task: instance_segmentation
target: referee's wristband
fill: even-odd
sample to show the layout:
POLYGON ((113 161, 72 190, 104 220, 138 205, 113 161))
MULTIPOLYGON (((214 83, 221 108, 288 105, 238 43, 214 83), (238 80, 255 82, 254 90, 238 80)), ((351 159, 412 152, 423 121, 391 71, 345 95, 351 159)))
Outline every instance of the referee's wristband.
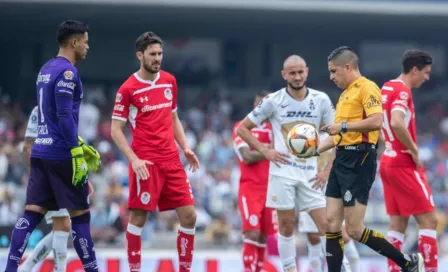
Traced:
POLYGON ((346 133, 348 131, 347 126, 347 122, 345 121, 341 123, 341 131, 342 133, 346 133))

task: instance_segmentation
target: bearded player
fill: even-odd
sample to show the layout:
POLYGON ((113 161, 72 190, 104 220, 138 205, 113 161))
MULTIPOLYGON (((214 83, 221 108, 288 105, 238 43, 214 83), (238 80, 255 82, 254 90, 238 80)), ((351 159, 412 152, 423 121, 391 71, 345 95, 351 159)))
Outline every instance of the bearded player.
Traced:
MULTIPOLYGON (((424 259, 425 272, 432 272, 437 271, 438 261, 438 250, 436 232, 438 222, 431 191, 420 163, 416 135, 415 112, 411 89, 420 87, 425 81, 429 80, 432 63, 432 57, 427 53, 416 50, 405 52, 402 63, 402 72, 397 79, 385 83, 381 90, 383 103, 384 117, 382 136, 385 142, 385 148, 380 163, 380 173, 383 184, 387 212, 390 216, 390 221, 388 237, 392 244, 401 250, 410 215, 414 216, 418 224, 419 230, 418 248, 424 259)), ((389 259, 388 261, 389 271, 400 271, 400 267, 389 259)))
MULTIPOLYGON (((278 229, 276 222, 277 218, 275 209, 265 207, 269 169, 269 161, 265 159, 263 155, 257 151, 250 148, 236 133, 236 129, 240 122, 236 122, 233 132, 234 148, 238 157, 241 173, 238 200, 239 208, 243 224, 242 229, 244 237, 243 256, 244 272, 258 272, 262 271, 265 255, 266 243, 268 235, 276 233, 278 229)), ((272 132, 270 124, 267 121, 251 130, 252 134, 261 142, 269 147, 272 140, 272 132)), ((262 101, 263 97, 269 94, 268 92, 262 92, 256 95, 254 103, 254 108, 262 101)))
MULTIPOLYGON (((309 213, 318 227, 323 243, 319 243, 323 249, 325 244, 326 212, 326 201, 320 186, 326 182, 325 173, 318 173, 317 164, 317 158, 301 159, 295 158, 288 153, 288 146, 286 142, 288 131, 297 124, 304 123, 312 125, 318 130, 321 123, 328 124, 333 123, 334 109, 328 96, 324 93, 307 87, 306 82, 309 70, 304 59, 294 54, 286 59, 283 66, 282 75, 288 86, 266 96, 263 100, 241 123, 237 129, 237 134, 251 147, 255 149, 270 161, 268 187, 266 202, 266 206, 277 210, 279 228, 278 241, 278 246, 283 269, 289 272, 297 272, 296 257, 296 251, 294 237, 296 215, 295 211, 296 203, 301 210, 309 213), (254 136, 250 130, 267 121, 271 123, 274 136, 274 148, 267 147, 254 136), (313 188, 313 182, 319 185, 319 188, 313 188)), ((327 165, 326 172, 328 172, 331 165, 327 165)))
POLYGON ((114 141, 120 150, 129 161, 129 194, 128 207, 130 211, 130 219, 126 233, 128 258, 130 271, 141 271, 141 235, 149 213, 156 211, 158 206, 159 211, 176 210, 180 223, 177 239, 177 245, 179 260, 179 272, 190 271, 193 255, 196 214, 194 207, 194 199, 175 141, 179 144, 191 166, 191 170, 196 171, 199 167, 199 162, 195 154, 187 145, 185 134, 177 113, 177 103, 178 91, 175 77, 169 73, 160 69, 163 57, 162 40, 152 32, 144 32, 136 41, 136 55, 140 62, 140 69, 129 77, 118 90, 112 117, 112 127, 111 134, 114 141), (131 125, 133 139, 130 147, 123 131, 124 127, 128 118, 131 125))

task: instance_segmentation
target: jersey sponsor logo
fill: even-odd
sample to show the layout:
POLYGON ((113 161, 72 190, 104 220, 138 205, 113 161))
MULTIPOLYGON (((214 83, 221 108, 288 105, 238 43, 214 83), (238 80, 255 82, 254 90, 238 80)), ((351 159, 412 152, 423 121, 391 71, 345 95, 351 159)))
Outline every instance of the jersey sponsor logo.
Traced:
POLYGON ((391 104, 396 105, 401 105, 407 107, 408 104, 406 100, 396 100, 391 104))
POLYGON ((124 111, 124 105, 115 105, 114 108, 115 111, 124 111))
POLYGON ((63 74, 64 78, 67 80, 72 80, 74 77, 74 73, 71 71, 65 71, 63 74))
POLYGON ((143 97, 140 97, 140 101, 141 103, 146 102, 148 102, 149 101, 147 96, 143 97))
POLYGON ((318 117, 314 115, 313 116, 311 111, 288 111, 287 110, 286 115, 280 116, 283 117, 291 118, 293 117, 310 118, 316 118, 318 117))
POLYGON ((147 112, 159 109, 170 107, 172 107, 172 101, 155 105, 147 105, 142 108, 142 112, 147 112))
POLYGON ((289 161, 287 164, 288 165, 293 167, 298 168, 301 170, 309 171, 313 171, 317 168, 315 166, 311 165, 307 165, 297 164, 299 163, 289 161))
POLYGON ((140 198, 141 203, 145 205, 149 203, 150 201, 150 194, 147 192, 143 192, 140 198))
POLYGON ((74 90, 74 89, 76 86, 77 85, 73 82, 66 82, 61 80, 61 82, 60 80, 57 84, 58 87, 62 87, 69 88, 69 89, 74 90))
POLYGON ((402 92, 399 93, 400 98, 404 100, 407 100, 409 96, 407 92, 402 91, 402 92))
POLYGON ((122 96, 121 94, 117 94, 115 102, 116 101, 117 102, 121 102, 123 97, 122 96))
POLYGON ((289 104, 284 104, 286 105, 282 105, 279 107, 284 108, 285 108, 289 106, 289 104))
POLYGON ((37 123, 37 116, 36 115, 32 115, 31 118, 31 122, 33 123, 37 123))
POLYGON ((37 78, 36 85, 39 83, 43 83, 46 84, 50 82, 51 74, 40 74, 40 72, 37 78))
POLYGON ((165 88, 164 94, 166 99, 171 100, 173 99, 173 95, 171 89, 167 88, 166 90, 165 88))
POLYGON ((370 95, 369 100, 367 104, 367 107, 368 109, 373 107, 380 106, 381 104, 381 102, 376 99, 373 95, 370 95))
POLYGON ((53 139, 51 138, 39 138, 35 140, 35 144, 50 145, 53 143, 53 139))

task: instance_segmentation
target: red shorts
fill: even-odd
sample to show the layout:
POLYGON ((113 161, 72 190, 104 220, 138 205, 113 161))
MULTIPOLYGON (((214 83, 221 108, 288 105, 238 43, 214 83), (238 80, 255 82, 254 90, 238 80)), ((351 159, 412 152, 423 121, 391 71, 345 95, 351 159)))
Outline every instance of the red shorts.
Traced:
POLYGON ((268 235, 276 233, 278 230, 278 224, 277 213, 275 209, 265 207, 265 203, 266 201, 265 197, 258 197, 241 192, 240 191, 238 199, 239 208, 242 220, 242 231, 244 232, 252 230, 258 230, 262 233, 268 235))
POLYGON ((193 205, 195 203, 190 184, 188 180, 183 166, 180 161, 167 164, 161 164, 147 165, 150 176, 147 180, 138 180, 134 171, 133 170, 131 165, 129 165, 129 191, 128 208, 150 211, 155 211, 158 206, 159 211, 171 210, 183 206, 193 205))
POLYGON ((430 212, 434 211, 434 205, 432 193, 425 176, 423 170, 417 170, 416 167, 391 167, 380 165, 380 174, 383 184, 384 193, 386 208, 388 215, 394 215, 407 216, 430 212))

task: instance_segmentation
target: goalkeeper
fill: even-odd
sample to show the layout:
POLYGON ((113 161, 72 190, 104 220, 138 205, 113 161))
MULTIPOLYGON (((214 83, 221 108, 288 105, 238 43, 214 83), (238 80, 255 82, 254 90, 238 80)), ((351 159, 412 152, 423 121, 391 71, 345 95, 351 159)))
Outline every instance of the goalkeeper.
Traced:
MULTIPOLYGON (((44 217, 48 211, 58 211, 62 209, 67 209, 71 222, 71 230, 73 238, 73 244, 86 272, 98 272, 98 266, 92 238, 90 232, 89 189, 87 177, 89 171, 96 171, 100 164, 98 152, 78 140, 78 130, 79 110, 83 93, 82 84, 75 63, 85 58, 88 50, 88 26, 82 22, 74 21, 65 21, 58 26, 57 33, 57 40, 59 44, 59 52, 57 57, 51 59, 41 67, 36 81, 37 115, 37 137, 32 146, 29 165, 30 177, 27 187, 25 212, 18 220, 13 231, 5 271, 14 272, 18 270, 18 266, 28 242, 30 235, 44 217)), ((56 252, 67 252, 68 227, 61 231, 54 231, 52 245, 56 252)), ((57 266, 56 271, 66 271, 66 254, 60 256, 54 256, 57 266)), ((64 219, 53 217, 54 224, 67 223, 64 219)))

